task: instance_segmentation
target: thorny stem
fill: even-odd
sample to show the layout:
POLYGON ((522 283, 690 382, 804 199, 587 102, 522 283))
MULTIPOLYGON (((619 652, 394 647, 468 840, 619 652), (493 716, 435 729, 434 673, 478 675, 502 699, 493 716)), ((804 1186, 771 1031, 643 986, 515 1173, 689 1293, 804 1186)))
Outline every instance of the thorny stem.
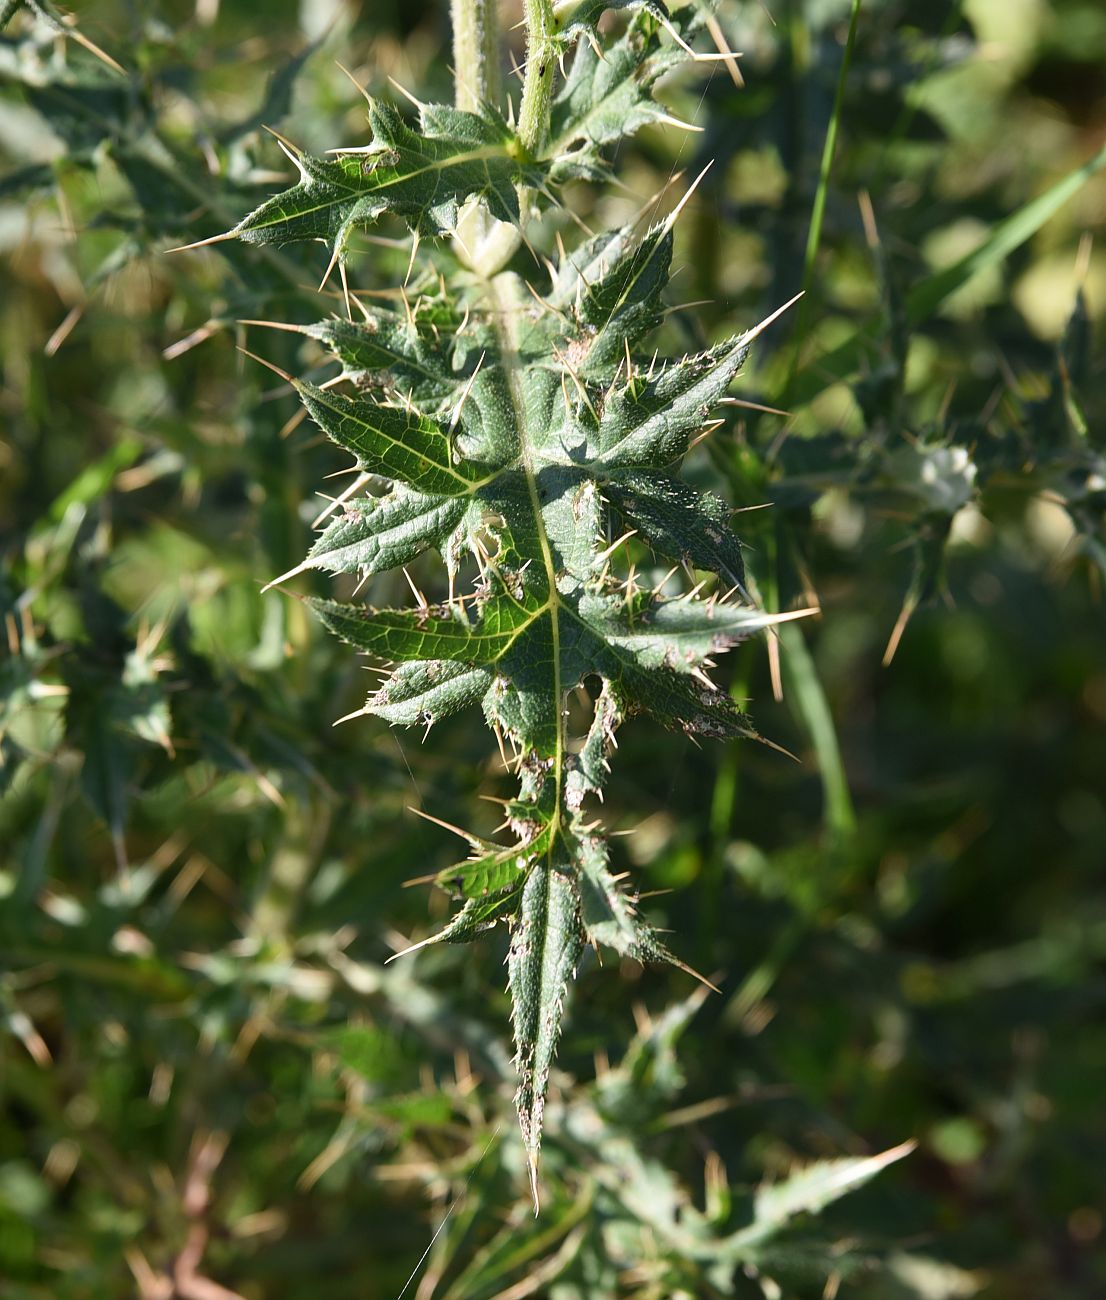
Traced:
POLYGON ((500 95, 497 0, 452 0, 451 11, 453 30, 453 54, 456 107, 471 112, 478 112, 483 102, 498 103, 500 95))
MULTIPOLYGON (((453 54, 456 107, 477 113, 485 101, 499 105, 500 95, 498 0, 450 0, 453 31, 453 54)), ((471 268, 486 278, 498 272, 522 242, 514 225, 495 221, 480 200, 469 204, 458 222, 458 240, 462 255, 471 268)))
POLYGON ((527 33, 527 53, 525 74, 518 126, 519 140, 531 154, 536 155, 544 143, 549 127, 554 76, 557 60, 556 32, 557 24, 551 0, 525 0, 525 21, 527 33))

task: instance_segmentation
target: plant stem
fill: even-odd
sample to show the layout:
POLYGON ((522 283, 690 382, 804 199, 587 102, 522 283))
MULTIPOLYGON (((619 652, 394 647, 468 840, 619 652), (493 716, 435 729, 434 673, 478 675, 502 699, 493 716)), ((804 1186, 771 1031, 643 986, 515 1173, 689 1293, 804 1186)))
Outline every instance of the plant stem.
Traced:
MULTIPOLYGON (((791 623, 778 627, 781 670, 786 681, 786 690, 781 698, 786 698, 796 719, 805 730, 816 756, 823 793, 823 818, 830 847, 836 852, 848 847, 856 830, 856 820, 843 759, 831 708, 804 637, 791 623)), ((781 608, 781 568, 784 552, 796 548, 786 519, 781 519, 765 541, 764 595, 769 609, 781 608)))
POLYGON ((519 140, 532 155, 537 155, 545 142, 550 121, 554 73, 557 63, 556 31, 557 27, 551 0, 525 0, 525 22, 527 33, 527 52, 525 76, 518 125, 519 140))
POLYGON ((802 284, 803 297, 800 301, 795 326, 795 339, 782 405, 787 406, 809 317, 814 268, 820 246, 831 171, 836 149, 839 127, 844 105, 844 96, 854 49, 862 0, 853 0, 849 26, 831 114, 821 156, 818 183, 814 198, 804 257, 802 284))
MULTIPOLYGON (((484 101, 498 105, 501 94, 499 60, 498 0, 450 0, 453 31, 453 52, 456 107, 471 112, 479 112, 484 101)), ((487 279, 504 267, 521 242, 519 233, 513 225, 493 220, 484 203, 478 201, 468 204, 458 223, 458 243, 469 266, 487 279)))
MULTIPOLYGON (((730 839, 739 786, 739 751, 736 743, 725 746, 717 766, 708 819, 708 846, 701 878, 699 951, 700 961, 708 967, 716 965, 715 947, 719 930, 719 921, 723 914, 723 884, 726 872, 726 852, 730 839)), ((730 691, 731 696, 740 706, 748 696, 751 664, 748 645, 741 649, 739 665, 734 675, 730 691)))
POLYGON ((853 54, 862 0, 853 0, 850 22, 835 92, 835 96, 820 163, 819 178, 812 211, 811 223, 804 257, 803 288, 808 290, 812 281, 815 262, 820 243, 830 177, 844 102, 844 96, 853 54))
POLYGON ((816 753, 824 800, 824 816, 831 846, 836 850, 846 848, 856 831, 856 818, 832 712, 814 662, 802 633, 790 623, 779 627, 784 667, 792 699, 816 753))
POLYGON ((452 0, 451 9, 456 107, 476 113, 483 102, 498 103, 500 95, 497 0, 452 0))

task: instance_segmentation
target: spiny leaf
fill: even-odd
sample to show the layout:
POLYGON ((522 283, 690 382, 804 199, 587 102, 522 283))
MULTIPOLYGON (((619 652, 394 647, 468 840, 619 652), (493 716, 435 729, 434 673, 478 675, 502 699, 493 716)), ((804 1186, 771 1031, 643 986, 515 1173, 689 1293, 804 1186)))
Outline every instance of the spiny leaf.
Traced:
POLYGON ((867 1182, 888 1166, 911 1153, 916 1144, 909 1141, 874 1156, 820 1161, 793 1172, 781 1182, 762 1186, 754 1197, 754 1222, 731 1238, 732 1246, 746 1249, 756 1242, 769 1239, 780 1231, 790 1220, 803 1213, 815 1213, 867 1182))
MULTIPOLYGON (((342 378, 350 380, 362 393, 360 400, 391 410, 398 401, 409 412, 419 408, 425 417, 455 430, 451 458, 456 464, 465 458, 499 465, 518 455, 516 430, 503 416, 508 403, 495 338, 484 322, 457 315, 453 304, 439 299, 424 311, 421 305, 406 316, 380 311, 369 312, 364 322, 332 320, 313 326, 295 326, 288 329, 322 341, 342 365, 342 378)), ((307 387, 300 392, 313 416, 319 407, 317 392, 307 387)))
POLYGON ((438 933, 395 954, 389 961, 407 955, 422 948, 443 942, 462 943, 471 941, 492 927, 515 910, 522 885, 516 884, 479 898, 470 898, 463 906, 438 933))
POLYGON ((658 551, 719 574, 726 587, 741 589, 742 555, 722 503, 678 481, 673 470, 742 365, 752 332, 695 356, 643 367, 634 352, 660 320, 672 249, 670 222, 636 236, 628 229, 593 239, 560 261, 548 302, 527 293, 511 272, 496 277, 490 301, 451 302, 443 292, 402 314, 374 311, 358 325, 334 321, 305 329, 334 353, 357 396, 293 381, 314 421, 366 471, 392 481, 383 498, 348 501, 301 566, 370 574, 434 547, 443 555, 450 578, 450 603, 402 610, 312 600, 310 604, 333 632, 394 670, 360 710, 400 725, 429 725, 478 701, 501 742, 513 746, 521 789, 506 815, 516 843, 501 847, 470 836, 474 857, 439 874, 438 882, 467 901, 434 941, 470 939, 498 919, 514 920, 509 969, 520 1074, 519 1115, 533 1170, 536 1166, 550 1068, 561 1022, 563 996, 585 938, 639 959, 680 963, 640 918, 607 869, 602 841, 584 823, 584 802, 602 791, 617 728, 627 715, 646 711, 668 727, 719 738, 756 735, 739 706, 707 676, 714 656, 779 620, 751 606, 692 592, 669 600, 615 577, 610 505, 658 551), (599 686, 593 721, 581 746, 570 744, 565 722, 568 693, 594 680, 599 686), (457 598, 453 586, 466 550, 480 569, 475 588, 457 598))
POLYGON ((682 481, 661 475, 626 472, 605 480, 602 490, 630 527, 634 527, 660 556, 718 574, 732 585, 743 591, 745 575, 741 544, 729 528, 729 509, 717 498, 697 491, 682 481))
POLYGON ((561 0, 553 6, 562 35, 567 39, 574 39, 582 35, 595 33, 598 22, 607 10, 642 10, 663 22, 668 21, 668 9, 658 0, 561 0))
POLYGON ((337 444, 355 455, 360 469, 392 478, 423 493, 453 496, 468 494, 482 473, 476 465, 455 464, 450 438, 437 422, 414 411, 381 405, 364 397, 351 397, 297 380, 294 384, 314 422, 337 444))
POLYGON ((662 75, 686 61, 686 53, 675 47, 662 48, 656 35, 637 19, 622 38, 601 52, 588 41, 580 41, 565 83, 553 106, 548 154, 556 166, 579 165, 594 158, 592 150, 627 137, 648 124, 668 119, 667 111, 652 97, 652 88, 662 75))
POLYGON ((519 221, 516 185, 542 183, 541 169, 523 161, 513 134, 503 121, 437 105, 424 105, 420 112, 420 131, 413 131, 391 106, 370 99, 368 113, 374 141, 368 147, 340 151, 335 159, 324 160, 288 150, 301 176, 297 185, 268 200, 246 217, 230 233, 249 242, 261 244, 321 240, 332 246, 337 256, 342 256, 354 231, 390 211, 404 218, 413 229, 429 232, 454 230, 460 205, 474 196, 483 200, 494 217, 507 222, 519 221))
POLYGON ((469 860, 446 869, 438 875, 438 883, 452 891, 457 891, 465 898, 482 898, 510 887, 519 887, 540 856, 547 855, 554 838, 554 832, 548 826, 526 842, 504 848, 480 843, 481 851, 469 860))
POLYGON ((573 317, 575 327, 565 354, 576 372, 586 380, 608 385, 624 364, 628 348, 633 348, 660 322, 663 310, 661 296, 668 280, 672 250, 672 232, 658 225, 638 240, 629 228, 599 235, 568 256, 560 266, 549 304, 573 317))
POLYGON ((478 702, 485 693, 492 679, 488 670, 448 661, 430 660, 416 660, 400 664, 392 675, 367 701, 364 711, 401 725, 430 725, 478 702))
POLYGON ((429 546, 442 546, 465 512, 466 504, 464 498, 421 494, 398 485, 384 498, 362 498, 344 503, 344 515, 330 523, 313 545, 308 557, 293 573, 310 567, 332 573, 354 573, 369 575, 407 564, 429 546))
POLYGON ((464 377, 454 371, 442 336, 445 331, 447 339, 459 322, 450 305, 444 305, 441 311, 426 308, 426 299, 421 299, 415 311, 408 317, 380 309, 371 310, 364 321, 331 320, 297 328, 300 332, 325 344, 341 363, 344 376, 359 385, 377 382, 399 389, 417 402, 436 401, 454 390, 464 377))
POLYGON ((747 356, 748 346, 740 337, 672 365, 654 379, 633 378, 610 395, 603 411, 597 434, 600 451, 595 464, 606 467, 664 468, 680 458, 687 450, 691 433, 701 429, 714 404, 723 396, 747 356))
POLYGON ((630 713, 647 713, 669 729, 716 739, 757 738, 757 733, 750 720, 725 691, 707 686, 689 675, 666 667, 646 669, 626 655, 619 664, 618 681, 630 713))
POLYGON ((526 880, 508 958, 509 985, 512 997, 514 1028, 520 1081, 515 1101, 529 1160, 534 1198, 537 1206, 537 1162, 542 1133, 548 1081, 564 1014, 564 997, 583 947, 577 889, 572 879, 548 859, 531 870, 526 880))
POLYGON ((606 855, 600 842, 588 836, 583 842, 578 857, 581 919, 588 942, 609 947, 619 954, 641 962, 663 962, 673 965, 691 975, 709 988, 715 987, 670 952, 650 926, 637 915, 633 900, 624 893, 608 870, 606 855))
POLYGON ((609 947, 621 955, 643 960, 657 955, 658 946, 651 931, 636 915, 631 901, 620 889, 607 867, 606 856, 598 842, 592 840, 581 855, 580 893, 581 903, 581 919, 589 942, 609 947))
POLYGON ((705 601, 689 596, 670 599, 650 598, 613 606, 609 605, 600 613, 589 599, 584 607, 602 630, 605 639, 610 645, 631 651, 642 665, 648 667, 663 665, 674 667, 699 663, 710 654, 722 652, 783 619, 778 615, 773 615, 748 605, 705 601))
POLYGON ((599 792, 604 784, 608 767, 608 757, 614 746, 615 733, 624 716, 616 689, 610 680, 604 679, 599 697, 595 703, 593 720, 580 751, 569 764, 566 780, 565 800, 568 807, 575 810, 581 806, 586 794, 599 792))
POLYGON ((327 626, 345 641, 384 660, 393 662, 439 659, 465 664, 495 664, 532 620, 521 607, 500 604, 488 611, 478 627, 468 625, 461 615, 451 617, 420 610, 374 610, 368 607, 311 598, 309 603, 327 626))

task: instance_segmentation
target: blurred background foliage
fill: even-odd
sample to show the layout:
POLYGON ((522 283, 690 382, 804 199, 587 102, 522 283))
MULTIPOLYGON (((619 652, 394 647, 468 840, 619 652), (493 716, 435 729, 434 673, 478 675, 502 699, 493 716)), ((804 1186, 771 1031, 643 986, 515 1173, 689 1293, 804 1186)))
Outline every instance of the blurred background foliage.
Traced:
MULTIPOLYGON (((672 970, 580 971, 547 1128, 542 1218, 531 1218, 513 1116, 501 936, 384 967, 388 955, 441 919, 448 902, 404 883, 447 865, 455 846, 408 807, 471 826, 473 799, 508 786, 477 727, 443 724, 428 743, 367 721, 331 729, 366 691, 360 663, 265 582, 299 562, 341 457, 296 417, 295 399, 237 347, 307 374, 319 359, 291 335, 248 333, 240 319, 312 320, 338 304, 316 292, 325 257, 224 244, 198 254, 165 251, 227 228, 287 175, 269 125, 314 152, 363 137, 363 107, 336 59, 374 92, 390 95, 389 76, 428 99, 451 96, 444 2, 101 0, 75 17, 7 0, 0 42, 0 1062, 0 1279, 11 1300, 357 1297, 396 1297, 441 1224, 413 1293, 421 1297, 783 1296, 1081 1298, 1105 1294, 1106 1048, 1106 679, 1101 588, 1106 568, 1106 393, 1100 356, 1106 300, 1106 172, 1089 170, 1045 222, 1032 204, 1106 142, 1106 10, 1092 0, 888 0, 863 6, 835 118, 850 6, 842 0, 726 0, 717 17, 741 63, 681 74, 666 96, 701 135, 651 128, 617 159, 624 188, 574 187, 567 202, 593 228, 628 219, 679 172, 715 163, 680 228, 670 333, 694 342, 754 322, 805 285, 803 305, 765 339, 736 393, 744 405, 696 453, 693 472, 750 511, 737 517, 759 593, 780 608, 817 598, 824 615, 736 655, 731 687, 798 764, 757 745, 696 748, 643 722, 627 730, 606 805, 617 854, 680 955, 717 979, 722 996, 703 997, 672 970), (914 1137, 917 1151, 819 1218, 817 1194, 753 1199, 817 1158, 866 1156, 914 1137), (832 117, 840 133, 828 186, 818 179, 832 117), (826 200, 820 238, 808 237, 817 194, 826 200)), ((408 248, 386 228, 351 261, 355 289, 386 290, 402 280, 408 248)), ((369 597, 405 599, 385 576, 369 597)))

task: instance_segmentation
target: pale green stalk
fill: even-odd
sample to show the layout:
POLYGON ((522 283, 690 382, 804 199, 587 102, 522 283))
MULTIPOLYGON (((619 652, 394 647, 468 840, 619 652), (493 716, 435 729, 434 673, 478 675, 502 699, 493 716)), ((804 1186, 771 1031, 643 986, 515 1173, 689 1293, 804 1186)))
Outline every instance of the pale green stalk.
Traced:
MULTIPOLYGON (((842 754, 830 705, 804 637, 793 625, 785 624, 778 629, 785 695, 797 719, 804 728, 814 750, 823 791, 823 814, 830 842, 835 851, 847 846, 856 830, 856 820, 842 754)), ((765 545, 765 571, 763 593, 768 608, 779 608, 781 596, 780 585, 781 551, 791 540, 785 521, 781 521, 765 545)))
POLYGON ((527 53, 525 75, 518 125, 519 138, 523 145, 532 155, 536 155, 545 142, 550 121, 554 75, 557 64, 556 23, 551 0, 525 0, 525 21, 527 33, 527 53))
MULTIPOLYGON (((452 0, 453 54, 456 107, 477 113, 485 102, 499 106, 500 96, 498 0, 452 0)), ((522 242, 514 226, 496 221, 489 215, 483 202, 475 201, 464 210, 458 223, 458 239, 468 264, 485 278, 499 271, 522 242)))
POLYGON ((812 657, 802 633, 792 624, 780 626, 779 633, 783 651, 782 658, 786 683, 816 753, 824 798, 824 817, 835 848, 848 844, 856 829, 856 820, 840 745, 831 709, 812 657))
POLYGON ((484 102, 498 103, 501 92, 498 55, 498 29, 497 0, 452 0, 451 11, 454 38, 453 45, 456 107, 476 113, 484 102))

